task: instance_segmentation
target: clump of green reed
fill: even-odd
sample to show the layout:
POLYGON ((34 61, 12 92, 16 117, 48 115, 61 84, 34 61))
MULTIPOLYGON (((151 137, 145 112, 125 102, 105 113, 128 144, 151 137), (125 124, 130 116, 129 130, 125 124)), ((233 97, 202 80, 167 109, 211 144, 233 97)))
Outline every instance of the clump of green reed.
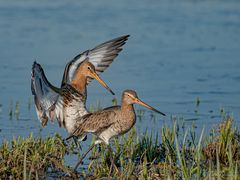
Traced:
POLYGON ((236 127, 233 127, 233 119, 230 117, 226 117, 225 121, 222 122, 219 126, 217 130, 216 136, 210 141, 206 145, 203 150, 204 155, 206 158, 206 162, 208 163, 209 169, 212 175, 215 175, 220 178, 233 177, 238 177, 237 174, 239 172, 238 168, 240 165, 240 135, 236 127))
POLYGON ((128 137, 124 136, 120 138, 115 140, 111 146, 115 152, 113 155, 105 145, 100 145, 102 151, 98 151, 96 147, 92 153, 92 157, 96 157, 89 163, 88 169, 93 179, 94 178, 107 177, 111 174, 111 177, 116 176, 122 177, 124 173, 124 178, 129 178, 133 176, 133 172, 135 168, 135 164, 134 162, 135 160, 133 156, 133 151, 135 147, 136 134, 136 130, 134 129, 129 132, 128 137), (110 172, 111 168, 111 158, 115 159, 114 160, 114 164, 112 170, 112 172, 110 172))
POLYGON ((15 104, 15 109, 13 106, 13 101, 10 101, 9 114, 9 118, 11 121, 14 115, 17 120, 18 120, 20 115, 19 101, 16 101, 15 104))
POLYGON ((89 109, 89 112, 93 113, 92 112, 98 111, 103 109, 100 101, 98 100, 96 104, 96 105, 91 104, 89 107, 88 111, 89 109))
POLYGON ((144 116, 146 110, 144 109, 137 109, 136 114, 139 120, 140 122, 144 116))
MULTIPOLYGON (((173 119, 173 126, 163 126, 159 134, 145 133, 138 135, 135 127, 127 134, 116 139, 111 143, 112 153, 106 145, 100 145, 102 151, 99 151, 97 147, 93 149, 88 167, 81 175, 86 178, 140 179, 235 179, 239 178, 240 156, 240 134, 233 125, 233 119, 225 116, 225 120, 218 126, 217 130, 213 129, 209 136, 204 133, 204 128, 200 135, 196 135, 194 123, 191 127, 186 128, 178 124, 178 119, 173 119)), ((46 173, 50 171, 66 172, 72 175, 72 177, 78 177, 64 165, 64 156, 68 153, 74 153, 73 146, 66 146, 60 136, 58 135, 44 139, 39 138, 35 138, 31 135, 27 138, 23 139, 21 138, 15 139, 10 143, 5 140, 0 148, 0 178, 3 179, 41 179, 46 177, 46 173)))
POLYGON ((11 121, 13 114, 13 101, 10 101, 9 114, 9 118, 11 121))
POLYGON ((105 145, 101 145, 101 151, 99 152, 95 149, 92 154, 93 159, 91 161, 88 167, 89 174, 91 174, 91 178, 114 177, 118 179, 134 179, 138 178, 143 179, 197 179, 216 178, 220 179, 228 177, 231 179, 237 179, 240 165, 240 146, 239 144, 240 136, 236 129, 232 127, 232 118, 227 117, 219 127, 217 133, 213 133, 214 131, 208 136, 204 136, 204 128, 199 136, 196 136, 195 127, 193 126, 187 129, 183 128, 183 133, 175 121, 172 127, 162 127, 160 137, 145 133, 141 136, 137 136, 136 129, 131 130, 128 135, 115 140, 111 146, 114 150, 113 155, 105 145), (114 164, 111 164, 110 156, 114 158, 114 164))
POLYGON ((149 178, 153 177, 158 174, 154 173, 162 168, 161 174, 164 174, 164 170, 175 172, 174 167, 161 161, 164 159, 162 149, 159 143, 159 136, 157 135, 153 137, 153 135, 149 136, 146 132, 140 137, 137 136, 136 130, 134 127, 128 134, 127 136, 123 136, 115 140, 111 146, 113 147, 114 153, 112 154, 105 145, 101 145, 101 151, 99 152, 95 149, 92 153, 92 157, 95 157, 90 163, 88 167, 89 173, 93 178, 108 177, 119 177, 119 179, 140 178, 149 178), (114 160, 113 168, 111 168, 111 156, 114 160))
POLYGON ((17 120, 18 119, 19 119, 20 112, 19 107, 19 102, 17 100, 15 106, 15 110, 14 114, 17 120))
POLYGON ((114 97, 112 100, 112 105, 115 106, 117 105, 117 99, 114 97))
POLYGON ((4 140, 0 148, 0 160, 1 164, 0 169, 0 178, 3 179, 41 179, 45 177, 47 171, 51 170, 57 170, 65 172, 70 172, 64 165, 64 160, 63 162, 64 157, 67 152, 67 148, 64 144, 61 136, 57 135, 53 137, 49 137, 45 139, 39 138, 34 138, 31 133, 30 137, 24 138, 15 138, 10 142, 4 140))

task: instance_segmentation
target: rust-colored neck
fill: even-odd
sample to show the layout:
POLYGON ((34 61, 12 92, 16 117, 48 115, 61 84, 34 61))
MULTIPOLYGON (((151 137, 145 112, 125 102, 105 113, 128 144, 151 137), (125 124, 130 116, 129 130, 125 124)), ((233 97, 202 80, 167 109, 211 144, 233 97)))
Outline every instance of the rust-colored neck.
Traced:
POLYGON ((75 78, 72 80, 72 84, 71 84, 79 93, 84 94, 85 94, 86 90, 87 78, 85 75, 78 73, 80 74, 76 74, 75 78))

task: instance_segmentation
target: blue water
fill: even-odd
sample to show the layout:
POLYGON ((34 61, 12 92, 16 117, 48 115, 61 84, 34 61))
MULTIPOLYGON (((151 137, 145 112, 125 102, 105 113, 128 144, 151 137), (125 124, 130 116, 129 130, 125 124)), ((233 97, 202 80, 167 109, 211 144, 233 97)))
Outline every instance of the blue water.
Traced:
MULTIPOLYGON (((80 1, 70 2, 66 0, 60 1, 0 1, 0 105, 0 143, 5 138, 9 140, 14 136, 28 136, 31 131, 36 136, 42 136, 51 135, 57 132, 67 137, 67 133, 56 124, 49 124, 46 128, 42 129, 37 119, 30 90, 31 63, 36 60, 42 65, 49 80, 56 86, 60 85, 63 71, 66 63, 76 55, 103 42, 122 35, 130 34, 131 36, 119 56, 109 69, 102 74, 103 78, 116 94, 116 98, 120 101, 122 90, 131 88, 137 91, 140 98, 153 106, 166 113, 167 118, 156 114, 155 121, 150 119, 151 113, 147 110, 142 120, 137 122, 138 132, 143 132, 147 129, 154 132, 159 131, 163 124, 172 124, 171 118, 184 119, 186 124, 190 125, 194 122, 199 133, 204 126, 208 130, 222 120, 221 109, 226 113, 233 116, 237 126, 240 121, 240 72, 240 1, 218 1, 210 0, 202 1, 192 0, 174 1, 168 0, 156 1, 109 1, 105 0, 95 1, 80 1), (16 119, 14 114, 16 101, 18 101, 20 110, 19 119, 16 119), (200 98, 200 106, 196 107, 196 98, 200 98), (13 118, 9 116, 10 109, 13 109, 13 118), (31 102, 30 111, 28 107, 29 97, 31 102)), ((103 107, 110 106, 113 96, 94 80, 88 88, 88 106, 95 103, 99 100, 103 107)), ((135 109, 143 109, 137 105, 135 109)))

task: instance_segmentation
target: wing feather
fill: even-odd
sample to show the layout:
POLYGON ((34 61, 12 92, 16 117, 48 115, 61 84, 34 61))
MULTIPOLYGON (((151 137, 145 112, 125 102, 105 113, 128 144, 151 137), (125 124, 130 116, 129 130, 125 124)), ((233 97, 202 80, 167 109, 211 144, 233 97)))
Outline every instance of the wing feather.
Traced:
POLYGON ((85 133, 95 133, 97 134, 108 128, 110 126, 116 121, 115 117, 116 113, 115 110, 117 110, 121 108, 120 106, 111 106, 113 107, 109 107, 97 112, 87 114, 82 117, 80 122, 73 133, 74 136, 80 136, 85 133))
MULTIPOLYGON (((101 44, 90 50, 88 50, 78 55, 66 65, 62 81, 62 86, 65 84, 71 84, 71 82, 74 78, 77 69, 82 62, 86 59, 88 59, 95 67, 96 72, 99 74, 105 71, 122 50, 122 47, 126 42, 129 36, 130 35, 126 35, 111 40, 101 44)), ((88 84, 92 79, 93 78, 88 78, 88 84)))
POLYGON ((50 83, 47 79, 42 68, 40 64, 39 64, 35 62, 34 61, 32 69, 31 86, 32 93, 34 97, 35 105, 38 117, 43 126, 47 125, 48 119, 52 119, 53 116, 52 113, 55 108, 55 105, 58 99, 59 95, 60 89, 55 87, 52 85, 50 83))

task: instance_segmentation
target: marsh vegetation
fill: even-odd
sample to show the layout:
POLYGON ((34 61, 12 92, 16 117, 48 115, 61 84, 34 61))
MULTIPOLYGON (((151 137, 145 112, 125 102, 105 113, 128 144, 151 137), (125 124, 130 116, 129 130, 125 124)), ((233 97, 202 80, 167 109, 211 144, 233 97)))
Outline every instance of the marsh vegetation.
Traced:
MULTIPOLYGON (((147 132, 139 135, 134 127, 128 134, 112 141, 111 146, 115 152, 112 154, 105 145, 101 145, 100 151, 96 146, 93 150, 87 160, 88 164, 85 168, 80 168, 78 172, 73 172, 71 166, 65 165, 64 156, 77 153, 75 145, 70 142, 67 144, 60 135, 56 134, 54 137, 40 138, 34 138, 31 134, 26 138, 15 138, 11 141, 4 141, 0 148, 0 159, 1 163, 0 170, 0 178, 25 179, 41 179, 48 176, 61 177, 68 177, 69 175, 75 178, 80 177, 87 177, 93 179, 107 177, 114 177, 118 179, 133 179, 137 178, 144 179, 157 179, 161 178, 170 179, 202 179, 215 178, 220 179, 224 178, 235 179, 239 178, 240 156, 240 134, 234 126, 232 117, 226 116, 220 125, 213 128, 210 134, 205 134, 204 128, 199 136, 196 135, 195 128, 184 128, 175 121, 171 126, 162 127, 160 131, 155 133, 147 132), (115 160, 111 169, 111 165, 110 154, 115 160)), ((78 151, 79 155, 83 152, 78 151)))

